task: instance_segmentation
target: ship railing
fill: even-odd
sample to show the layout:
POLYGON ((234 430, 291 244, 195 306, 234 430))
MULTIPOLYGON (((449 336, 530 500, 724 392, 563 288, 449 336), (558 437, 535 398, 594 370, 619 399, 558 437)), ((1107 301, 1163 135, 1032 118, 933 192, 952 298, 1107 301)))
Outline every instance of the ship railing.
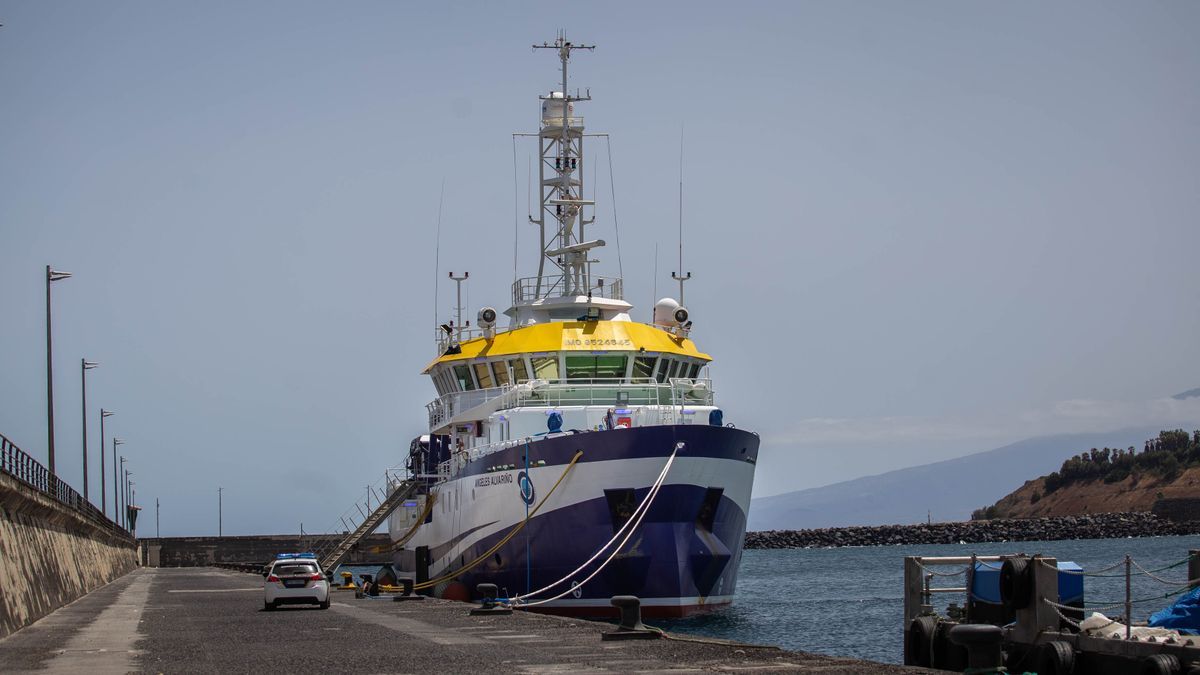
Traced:
POLYGON ((541 277, 541 282, 539 286, 539 277, 527 277, 516 280, 512 287, 513 305, 547 298, 591 295, 594 298, 601 298, 615 300, 623 300, 623 280, 615 277, 592 276, 580 286, 576 286, 574 276, 562 275, 541 277))
POLYGON ((447 393, 426 405, 431 429, 435 429, 448 421, 461 412, 474 408, 506 394, 513 389, 512 384, 499 387, 447 393))
MULTIPOLYGON (((561 116, 543 116, 540 128, 544 131, 551 129, 561 129, 563 125, 561 116)), ((583 128, 585 120, 583 116, 568 116, 567 121, 568 127, 575 128, 583 128)))
POLYGON ((496 406, 496 411, 521 407, 544 407, 602 405, 618 408, 632 406, 660 406, 664 408, 661 424, 678 424, 686 406, 714 406, 715 396, 710 378, 672 378, 665 383, 659 383, 653 378, 594 378, 587 379, 522 380, 515 385, 507 385, 485 389, 448 393, 427 404, 430 428, 435 430, 459 414, 502 397, 507 398, 496 406))

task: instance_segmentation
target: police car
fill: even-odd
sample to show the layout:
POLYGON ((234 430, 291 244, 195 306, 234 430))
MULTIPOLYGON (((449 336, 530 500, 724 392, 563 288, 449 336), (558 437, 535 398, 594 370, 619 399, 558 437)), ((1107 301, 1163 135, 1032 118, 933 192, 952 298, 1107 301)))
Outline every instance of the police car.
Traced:
POLYGON ((284 604, 316 604, 322 609, 328 609, 330 605, 329 594, 329 584, 319 567, 315 554, 311 553, 280 553, 264 573, 264 610, 273 610, 284 604))

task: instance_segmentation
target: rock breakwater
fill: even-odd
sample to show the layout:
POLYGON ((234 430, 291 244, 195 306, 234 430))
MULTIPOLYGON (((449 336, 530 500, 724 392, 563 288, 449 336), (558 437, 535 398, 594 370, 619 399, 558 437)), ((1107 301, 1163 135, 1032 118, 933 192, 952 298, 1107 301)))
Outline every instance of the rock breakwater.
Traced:
POLYGON ((1200 534, 1200 521, 1174 522, 1147 512, 1078 516, 1010 519, 907 525, 864 526, 799 530, 778 530, 747 532, 745 549, 813 548, 856 546, 944 544, 1117 538, 1200 534))

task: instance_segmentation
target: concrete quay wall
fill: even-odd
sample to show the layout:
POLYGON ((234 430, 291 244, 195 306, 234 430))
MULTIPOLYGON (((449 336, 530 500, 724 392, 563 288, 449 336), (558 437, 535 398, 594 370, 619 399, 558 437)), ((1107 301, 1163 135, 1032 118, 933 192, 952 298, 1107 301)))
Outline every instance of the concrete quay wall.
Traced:
MULTIPOLYGON (((342 539, 342 535, 254 535, 248 536, 146 538, 141 539, 143 551, 142 564, 149 567, 190 567, 205 566, 217 563, 259 563, 274 559, 277 553, 316 551, 327 542, 342 539)), ((371 534, 350 551, 349 562, 385 563, 391 561, 390 547, 391 543, 388 534, 371 534)))
POLYGON ((0 473, 0 637, 7 636, 88 593, 109 583, 136 568, 138 557, 136 540, 103 526, 9 475, 0 473))

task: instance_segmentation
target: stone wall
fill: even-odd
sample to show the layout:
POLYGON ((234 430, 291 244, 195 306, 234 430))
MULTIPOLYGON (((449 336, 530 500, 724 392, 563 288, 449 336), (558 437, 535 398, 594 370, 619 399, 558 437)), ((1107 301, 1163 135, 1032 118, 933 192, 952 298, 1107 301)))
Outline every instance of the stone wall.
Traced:
POLYGON ((1141 537, 1200 534, 1200 521, 1180 522, 1165 519, 1148 512, 1134 512, 1075 516, 1020 519, 1005 519, 908 525, 867 526, 800 530, 777 530, 748 532, 745 541, 746 549, 809 548, 864 546, 974 543, 1141 537))
MULTIPOLYGON (((319 550, 324 542, 334 539, 340 540, 342 535, 259 535, 253 536, 147 538, 141 540, 144 548, 143 564, 153 567, 186 567, 205 566, 215 563, 254 563, 272 560, 278 552, 302 552, 319 550)), ((390 538, 385 534, 374 534, 367 537, 351 551, 348 562, 382 563, 391 561, 390 538)))
POLYGON ((137 566, 137 543, 132 538, 102 526, 8 475, 0 473, 0 637, 8 635, 59 608, 129 572, 137 566))

